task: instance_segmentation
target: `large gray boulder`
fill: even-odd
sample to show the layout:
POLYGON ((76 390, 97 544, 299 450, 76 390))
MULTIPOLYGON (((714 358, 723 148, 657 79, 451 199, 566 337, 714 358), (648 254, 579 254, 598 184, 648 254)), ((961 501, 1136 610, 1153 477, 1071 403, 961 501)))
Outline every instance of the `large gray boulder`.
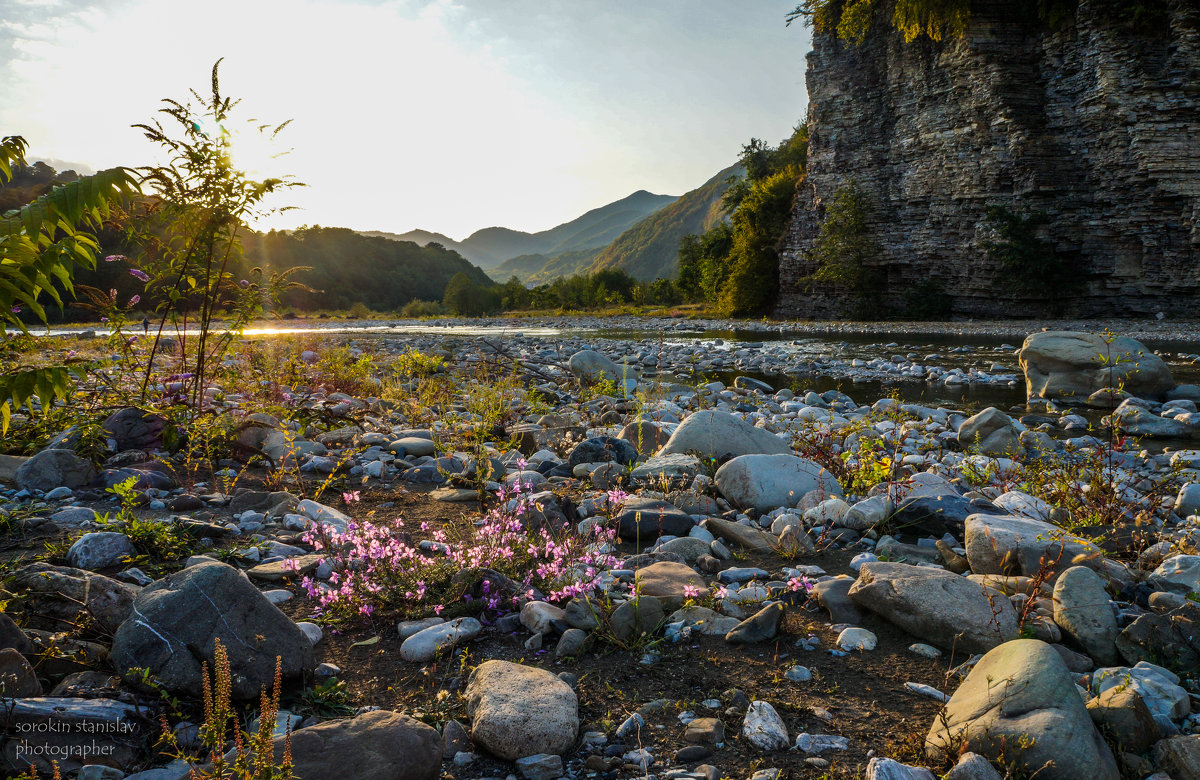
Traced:
POLYGON ((1077 691, 1073 677, 1052 647, 1038 640, 1017 639, 998 646, 980 659, 947 703, 943 714, 935 719, 926 739, 926 750, 931 760, 940 761, 969 750, 995 760, 1003 756, 1006 763, 1045 780, 1118 780, 1120 775, 1111 751, 1100 736, 1077 691))
POLYGON ((1112 666, 1120 661, 1116 646, 1119 629, 1103 580, 1091 569, 1081 566, 1074 566, 1063 572, 1056 582, 1053 592, 1054 621, 1068 637, 1101 665, 1112 666))
MULTIPOLYGON (((389 711, 377 710, 346 719, 330 721, 297 730, 290 735, 290 749, 295 780, 325 780, 336 777, 358 780, 436 780, 441 774, 442 737, 434 728, 404 715, 389 711)), ((275 753, 277 760, 282 760, 288 737, 280 736, 275 739, 275 753)))
POLYGON ((561 755, 570 750, 575 743, 579 726, 578 701, 572 688, 550 671, 499 660, 489 660, 478 666, 470 676, 465 693, 467 713, 472 723, 471 735, 475 743, 497 757, 511 761, 524 757, 543 753, 561 755))
POLYGON ((4 702, 7 738, 2 737, 6 778, 28 771, 31 764, 48 777, 54 770, 54 762, 61 772, 74 772, 86 763, 124 769, 142 759, 145 743, 159 730, 143 708, 136 705, 105 698, 85 699, 65 697, 10 698, 4 702))
POLYGON ((818 490, 827 496, 838 497, 843 495, 842 487, 831 473, 816 463, 790 454, 750 454, 733 458, 718 469, 715 475, 715 483, 723 496, 737 506, 764 512, 780 507, 794 507, 809 491, 818 490))
POLYGON ((592 350, 583 350, 575 353, 569 358, 567 367, 571 374, 584 383, 595 383, 601 381, 608 381, 620 383, 627 379, 637 379, 636 369, 625 365, 619 365, 599 352, 592 350))
POLYGON ((133 449, 142 450, 160 449, 163 445, 163 436, 168 424, 167 419, 160 415, 132 407, 119 410, 111 415, 101 425, 107 437, 112 443, 114 451, 121 452, 133 449))
POLYGON ((1062 571, 1077 563, 1096 569, 1103 567, 1103 551, 1093 543, 1075 536, 1052 524, 1024 517, 976 514, 968 517, 965 524, 965 544, 971 569, 976 574, 1034 575, 1045 565, 1056 571, 1062 571))
POLYGON ((791 451, 788 442, 766 430, 754 426, 744 420, 729 413, 715 410, 694 412, 681 422, 665 445, 657 454, 661 455, 691 453, 701 457, 718 459, 749 454, 785 454, 791 451))
POLYGON ((1028 397, 1085 399, 1097 391, 1107 387, 1120 387, 1137 397, 1161 397, 1175 385, 1165 362, 1137 340, 1119 336, 1110 342, 1099 334, 1064 331, 1048 331, 1028 335, 1018 355, 1020 364, 1025 375, 1028 397))
POLYGON ((112 566, 135 555, 136 551, 129 537, 124 534, 115 532, 93 532, 85 534, 75 541, 69 549, 67 555, 68 562, 73 566, 81 569, 94 570, 112 566))
POLYGON ((132 587, 102 575, 76 568, 53 566, 42 563, 34 563, 19 570, 14 574, 11 583, 14 590, 25 591, 24 607, 30 627, 59 631, 69 625, 85 625, 93 621, 98 629, 106 632, 115 631, 130 615, 133 608, 135 593, 132 587))
POLYGON ((241 700, 253 697, 273 683, 277 656, 282 659, 282 675, 289 680, 314 667, 312 644, 306 635, 235 568, 213 560, 188 567, 144 588, 134 601, 132 615, 118 629, 113 639, 112 659, 120 669, 147 668, 167 690, 200 696, 203 684, 202 662, 213 668, 215 642, 219 639, 228 653, 233 684, 233 695, 241 700))
POLYGON ((690 516, 674 505, 661 500, 638 497, 631 497, 622 504, 619 512, 613 519, 621 538, 629 542, 652 541, 661 535, 678 536, 686 536, 695 524, 690 516))
POLYGON ((965 449, 973 451, 977 448, 979 453, 991 456, 1005 456, 1021 450, 1020 431, 1011 417, 994 407, 989 407, 964 421, 959 428, 957 435, 960 445, 965 449))
POLYGON ((1017 616, 1008 598, 961 576, 939 569, 887 562, 869 562, 862 565, 858 578, 847 594, 856 604, 877 614, 916 637, 949 650, 955 649, 972 653, 987 651, 1019 635, 1017 616))
POLYGON ((19 466, 14 476, 15 484, 19 489, 45 491, 64 486, 72 489, 88 485, 96 480, 98 473, 93 463, 77 455, 73 451, 66 449, 46 449, 33 456, 19 466))

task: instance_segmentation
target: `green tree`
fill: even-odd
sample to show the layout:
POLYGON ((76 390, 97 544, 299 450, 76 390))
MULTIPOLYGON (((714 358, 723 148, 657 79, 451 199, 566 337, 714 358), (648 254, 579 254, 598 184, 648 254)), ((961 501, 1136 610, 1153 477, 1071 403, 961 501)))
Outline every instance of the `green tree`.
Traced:
POLYGON ((734 214, 732 220, 732 245, 727 262, 729 274, 720 291, 720 308, 727 316, 741 316, 765 313, 774 302, 778 289, 778 257, 779 243, 788 226, 797 185, 804 173, 797 165, 788 165, 781 170, 757 182, 734 214))
POLYGON ((867 296, 878 290, 880 280, 879 269, 872 264, 879 254, 879 247, 871 235, 869 219, 872 210, 868 198, 852 180, 837 190, 820 226, 810 257, 817 265, 816 270, 808 277, 808 281, 830 283, 843 287, 861 297, 867 296))

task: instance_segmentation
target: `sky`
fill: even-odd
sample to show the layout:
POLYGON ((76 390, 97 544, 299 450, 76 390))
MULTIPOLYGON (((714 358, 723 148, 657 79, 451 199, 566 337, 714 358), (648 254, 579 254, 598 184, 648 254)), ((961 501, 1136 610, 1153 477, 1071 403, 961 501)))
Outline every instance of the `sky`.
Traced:
POLYGON ((279 194, 273 205, 297 207, 273 216, 263 227, 289 228, 303 224, 401 232, 420 227, 460 240, 478 228, 497 225, 530 231, 546 229, 641 189, 679 196, 728 166, 751 137, 780 142, 805 115, 804 58, 811 45, 808 29, 783 22, 796 0, 211 0, 0 0, 0 135, 24 135, 32 158, 85 171, 158 161, 157 150, 132 124, 151 120, 164 97, 185 100, 190 89, 206 92, 213 63, 221 57, 221 91, 242 101, 233 116, 270 122, 293 120, 270 147, 250 133, 235 136, 235 160, 256 176, 290 174, 307 186, 279 194))

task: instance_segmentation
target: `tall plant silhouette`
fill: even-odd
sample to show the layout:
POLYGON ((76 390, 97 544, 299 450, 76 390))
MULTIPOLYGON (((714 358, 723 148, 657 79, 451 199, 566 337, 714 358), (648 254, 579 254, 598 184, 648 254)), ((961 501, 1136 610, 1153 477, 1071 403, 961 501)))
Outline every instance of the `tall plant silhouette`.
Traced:
POLYGON ((167 152, 167 163, 142 169, 141 186, 148 195, 145 218, 137 239, 144 250, 133 273, 144 281, 157 304, 158 321, 141 388, 142 400, 147 396, 155 356, 161 352, 165 327, 169 322, 179 334, 180 373, 190 380, 191 408, 199 414, 212 369, 235 337, 292 283, 287 280, 299 267, 273 274, 256 267, 238 275, 232 272, 241 267, 240 233, 248 221, 259 220, 287 208, 269 207, 264 202, 278 190, 301 185, 289 177, 254 180, 234 164, 233 155, 239 131, 274 139, 291 121, 273 125, 250 119, 235 125, 231 114, 240 103, 219 91, 219 59, 212 68, 210 96, 193 91, 186 103, 167 98, 159 112, 165 119, 134 125, 167 152), (212 324, 220 312, 225 314, 225 327, 215 331, 212 324))

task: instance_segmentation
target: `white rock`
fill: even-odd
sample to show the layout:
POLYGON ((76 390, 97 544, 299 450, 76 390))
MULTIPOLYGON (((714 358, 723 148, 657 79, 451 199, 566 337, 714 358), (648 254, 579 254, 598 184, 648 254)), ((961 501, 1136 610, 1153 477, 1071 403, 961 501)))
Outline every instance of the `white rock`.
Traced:
POLYGON ((748 709, 743 722, 742 734, 750 743, 761 750, 769 751, 786 749, 789 744, 787 728, 782 719, 771 705, 764 701, 752 701, 748 709))
POLYGON ((411 636, 402 643, 399 656, 405 661, 422 662, 431 660, 442 650, 478 636, 482 630, 482 625, 475 618, 463 617, 425 629, 411 636))
POLYGON ((877 646, 877 636, 868 630, 860 627, 850 627, 843 630, 836 639, 838 647, 846 651, 873 651, 877 646))

